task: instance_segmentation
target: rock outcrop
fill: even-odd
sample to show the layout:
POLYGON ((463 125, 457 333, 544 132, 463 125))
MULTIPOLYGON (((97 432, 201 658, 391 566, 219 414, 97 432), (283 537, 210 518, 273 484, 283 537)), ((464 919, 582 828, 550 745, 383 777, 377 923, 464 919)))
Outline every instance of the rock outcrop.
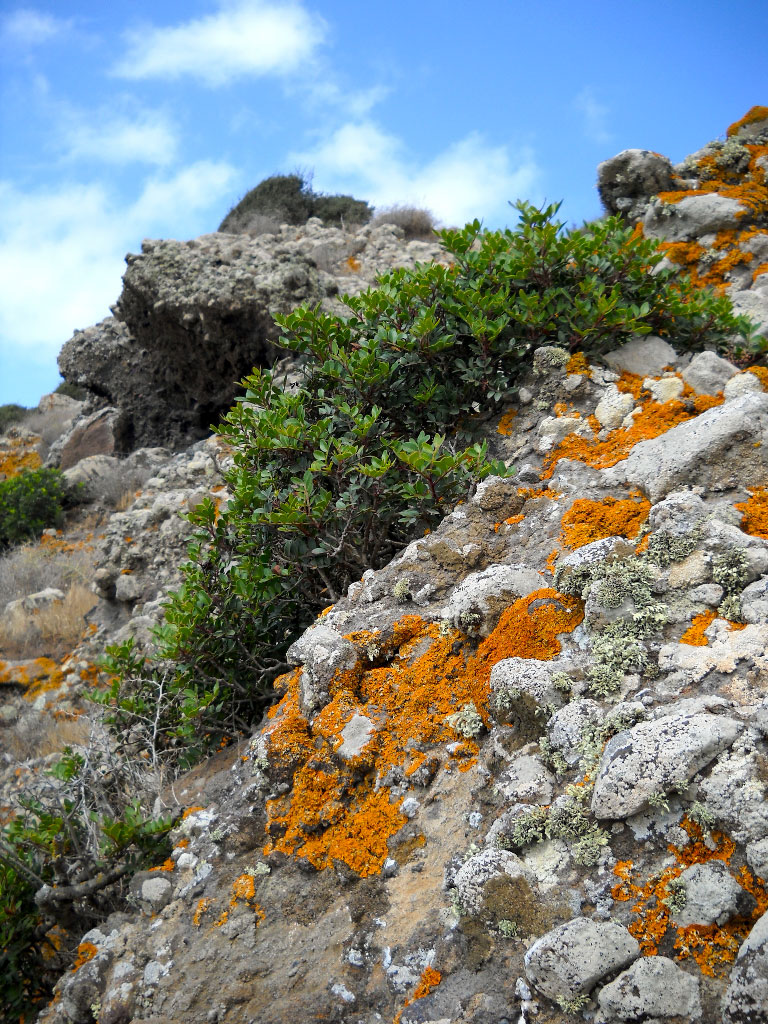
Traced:
MULTIPOLYGON (((289 649, 295 669, 277 681, 277 703, 252 733, 165 789, 157 808, 181 812, 168 862, 133 877, 129 906, 82 936, 80 965, 62 977, 43 1024, 203 1024, 316 1020, 348 1024, 496 1024, 566 1020, 768 1023, 768 393, 768 370, 740 365, 739 353, 683 355, 673 339, 638 338, 600 363, 541 348, 504 417, 487 428, 490 453, 519 467, 515 479, 488 478, 431 533, 415 539, 383 569, 370 570, 289 649)), ((14 720, 75 707, 104 643, 132 635, 148 649, 166 589, 176 581, 187 529, 177 513, 205 500, 224 504, 229 453, 213 438, 166 458, 136 452, 152 470, 134 501, 103 524, 97 561, 98 627, 47 680, 23 680, 14 665, 0 679, 33 697, 14 720)), ((631 150, 601 174, 603 197, 611 210, 675 224, 675 237, 701 237, 702 207, 689 204, 665 220, 648 191, 676 187, 681 172, 656 155, 631 150)), ((768 227, 754 197, 765 184, 768 125, 747 118, 723 158, 749 178, 749 204, 718 205, 732 254, 743 253, 742 210, 758 246, 768 227)), ((721 286, 760 298, 763 273, 753 256, 724 273, 721 286)), ((10 805, 35 768, 11 763, 2 779, 1 803, 10 805)), ((301 246, 321 244, 321 229, 311 225, 294 250, 299 268, 309 268, 301 246)), ((723 146, 701 151, 686 168, 721 153, 723 146)), ((139 408, 109 396, 121 417, 139 408)))
POLYGON ((93 395, 88 411, 95 422, 80 420, 60 446, 59 456, 63 466, 72 465, 73 453, 88 448, 88 454, 127 453, 139 447, 163 445, 176 451, 210 434, 211 426, 232 406, 241 379, 255 366, 271 366, 281 353, 276 344, 280 333, 273 316, 304 304, 333 306, 340 291, 354 294, 369 285, 377 275, 393 266, 440 258, 439 242, 402 242, 402 230, 391 225, 360 228, 356 233, 324 228, 317 218, 300 227, 283 226, 279 234, 256 236, 215 233, 189 241, 144 241, 141 254, 128 254, 122 294, 113 308, 113 316, 72 336, 59 355, 59 368, 66 381, 87 389, 93 395))

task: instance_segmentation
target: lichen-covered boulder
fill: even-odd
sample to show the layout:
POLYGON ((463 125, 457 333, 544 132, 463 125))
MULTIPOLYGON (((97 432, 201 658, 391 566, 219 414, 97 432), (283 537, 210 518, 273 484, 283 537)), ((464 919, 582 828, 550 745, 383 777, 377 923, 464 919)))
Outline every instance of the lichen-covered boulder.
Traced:
POLYGON ((600 1024, 612 1024, 616 1021, 637 1021, 685 1018, 695 1021, 701 1020, 701 1005, 698 980, 681 969, 674 961, 662 956, 652 956, 636 960, 631 967, 602 989, 597 997, 600 1010, 596 1020, 600 1024))
POLYGON ((766 1024, 768 1020, 768 912, 757 921, 750 934, 740 947, 730 978, 730 982, 723 1000, 723 1024, 766 1024))
POLYGON ((555 928, 534 943, 525 954, 525 967, 528 978, 542 993, 554 1000, 572 1000, 576 995, 589 993, 600 979, 629 964, 640 955, 640 946, 623 926, 610 922, 597 922, 581 916, 555 928))
POLYGON ((655 721, 641 723, 614 736, 605 747, 598 768, 592 800, 592 810, 597 818, 610 820, 629 817, 645 807, 649 797, 667 792, 686 781, 733 743, 744 726, 732 718, 708 714, 673 714, 655 721))

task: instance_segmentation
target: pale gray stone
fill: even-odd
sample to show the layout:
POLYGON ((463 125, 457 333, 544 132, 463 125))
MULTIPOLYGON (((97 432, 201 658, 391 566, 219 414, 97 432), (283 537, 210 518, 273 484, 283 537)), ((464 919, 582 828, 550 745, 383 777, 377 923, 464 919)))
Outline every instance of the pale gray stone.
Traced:
POLYGON ((376 729, 371 719, 364 715, 355 713, 341 731, 342 743, 336 753, 345 760, 349 760, 360 755, 375 734, 376 729))
POLYGON ((289 648, 286 657, 290 664, 303 665, 300 683, 300 695, 302 710, 305 714, 310 714, 327 701, 330 681, 338 670, 349 670, 356 664, 358 655, 354 645, 343 637, 337 630, 321 621, 314 624, 289 648))
POLYGON ((756 923, 749 935, 742 944, 731 972, 729 985, 723 1000, 723 1024, 768 1024, 768 913, 764 913, 756 923))
POLYGON ((655 376, 661 374, 665 367, 677 365, 678 357, 677 352, 669 343, 655 335, 635 336, 624 345, 604 355, 603 359, 610 368, 620 373, 624 371, 644 376, 649 375, 655 376))
POLYGON ((657 721, 643 722, 614 736, 605 747, 598 770, 592 800, 592 812, 600 819, 622 819, 636 813, 645 807, 650 796, 665 793, 684 783, 733 743, 744 726, 734 719, 709 714, 670 715, 657 721))
POLYGON ((541 588, 542 578, 536 570, 524 565, 514 565, 494 564, 480 572, 470 574, 455 589, 451 595, 443 616, 456 627, 466 629, 469 622, 483 635, 488 635, 496 625, 501 612, 516 599, 527 595, 541 588), (480 617, 472 620, 471 616, 480 617))
POLYGON ((761 479, 767 470, 765 450, 768 439, 768 394, 747 394, 733 401, 711 409, 693 419, 678 425, 656 438, 636 444, 626 459, 604 472, 603 476, 608 484, 628 483, 640 487, 654 503, 659 501, 673 490, 694 480, 700 485, 714 487, 737 486, 745 479, 761 479))
POLYGON ((601 425, 606 428, 611 429, 618 427, 634 407, 634 399, 631 394, 619 391, 616 385, 609 385, 595 409, 595 414, 601 425))
POLYGON ((643 388, 650 392, 652 399, 657 402, 664 403, 680 397, 684 390, 684 385, 682 380, 677 376, 666 376, 656 380, 652 378, 648 377, 643 380, 643 388))
POLYGON ((746 752, 734 750, 721 756, 708 776, 702 781, 699 798, 715 816, 719 827, 727 831, 737 842, 745 844, 768 837, 768 791, 761 762, 755 751, 746 752))
POLYGON ((738 200, 725 197, 715 193, 686 197, 674 203, 666 203, 658 200, 652 204, 644 218, 643 229, 646 237, 675 241, 694 239, 708 233, 733 227, 739 213, 743 213, 744 208, 738 200))
POLYGON ((768 578, 764 577, 755 581, 745 588, 740 597, 742 618, 745 622, 755 624, 768 624, 768 578))
POLYGON ((724 396, 726 401, 730 401, 743 395, 749 393, 758 393, 764 390, 758 378, 755 374, 747 372, 737 374, 729 379, 725 384, 723 390, 724 396))
POLYGON ((758 878, 768 881, 768 837, 762 839, 748 844, 745 852, 748 865, 758 878))
POLYGON ((674 961, 661 955, 637 959, 631 967, 602 989, 597 997, 600 1011, 596 1019, 599 1024, 611 1024, 615 1021, 641 1021, 679 1017, 700 1020, 701 1008, 698 979, 681 969, 674 961))
POLYGON ((510 699, 514 702, 518 701, 521 695, 528 695, 538 707, 553 705, 557 708, 564 704, 564 694, 555 684, 552 677, 564 668, 556 662, 547 662, 536 659, 510 658, 498 662, 492 669, 490 681, 492 694, 492 702, 503 706, 505 699, 510 699))
POLYGON ((496 783, 495 789, 505 800, 533 804, 547 805, 552 802, 555 780, 539 756, 533 755, 520 755, 505 769, 496 783))
POLYGON ((674 189, 675 185, 671 164, 668 158, 648 150, 631 148, 597 165, 597 186, 602 203, 611 214, 619 213, 629 218, 634 211, 637 204, 641 204, 653 195, 674 189))
POLYGON ((682 376, 686 383, 698 394, 714 395, 722 391, 729 380, 738 374, 738 370, 729 362, 710 351, 703 351, 695 355, 688 366, 683 369, 682 376))
POLYGON ((581 916, 554 929, 535 942, 525 954, 525 967, 528 978, 539 990, 551 999, 571 999, 582 993, 587 994, 601 978, 632 962, 640 955, 639 945, 624 927, 611 922, 597 922, 581 916))
POLYGON ((723 925, 736 914, 749 914, 755 905, 755 899, 742 888, 722 861, 715 860, 704 864, 695 864, 683 871, 678 880, 685 888, 685 903, 681 909, 672 913, 671 917, 677 927, 687 927, 693 925, 723 925))
POLYGON ((730 296, 735 312, 748 317, 754 324, 758 334, 768 336, 768 294, 764 288, 735 292, 730 296))

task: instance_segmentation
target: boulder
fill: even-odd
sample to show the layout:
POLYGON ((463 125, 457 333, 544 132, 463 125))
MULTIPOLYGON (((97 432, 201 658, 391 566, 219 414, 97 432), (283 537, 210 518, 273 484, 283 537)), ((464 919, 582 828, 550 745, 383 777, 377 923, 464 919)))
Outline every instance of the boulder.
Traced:
POLYGON ((686 1018, 696 1021, 701 1019, 701 1005, 698 980, 681 969, 675 962, 664 956, 654 956, 637 959, 631 967, 602 989, 597 997, 600 1010, 597 1018, 598 1024, 612 1024, 616 1021, 638 1021, 686 1018))
POLYGON ((525 967, 528 978, 542 993, 552 999, 570 1000, 580 994, 587 994, 600 979, 635 960, 640 954, 639 944, 623 926, 610 922, 598 922, 580 916, 554 929, 535 942, 525 954, 525 967))
POLYGON ((59 368, 67 381, 85 387, 118 408, 120 416, 115 448, 124 453, 140 446, 163 444, 175 450, 210 433, 210 428, 232 404, 241 378, 256 365, 270 365, 276 357, 275 342, 280 333, 272 318, 305 303, 317 303, 322 297, 316 266, 307 257, 282 245, 267 246, 262 240, 216 234, 189 241, 144 241, 141 254, 128 256, 123 291, 111 317, 94 327, 76 332, 59 353, 59 368))
POLYGON ((688 715, 669 715, 657 721, 641 723, 614 736, 605 747, 598 768, 592 800, 592 811, 598 819, 619 819, 631 816, 645 807, 649 797, 666 793, 685 782, 735 741, 743 726, 734 719, 708 714, 688 715))

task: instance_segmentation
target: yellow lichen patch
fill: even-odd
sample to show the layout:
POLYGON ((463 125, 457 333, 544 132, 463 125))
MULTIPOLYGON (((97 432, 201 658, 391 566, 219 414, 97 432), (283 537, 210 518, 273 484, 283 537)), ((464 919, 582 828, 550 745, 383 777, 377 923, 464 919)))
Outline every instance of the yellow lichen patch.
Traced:
POLYGON ((768 261, 759 265, 753 272, 752 278, 753 282, 757 280, 758 277, 768 273, 768 261))
POLYGON ((7 438, 0 447, 0 480, 18 475, 22 472, 39 468, 43 463, 35 446, 40 440, 39 436, 33 439, 25 437, 19 438, 7 438))
POLYGON ((193 922, 198 929, 201 925, 203 915, 209 910, 212 904, 212 899, 203 896, 197 903, 193 916, 193 922))
POLYGON ((756 376, 760 382, 764 390, 768 390, 768 367, 760 366, 753 366, 748 368, 743 372, 749 372, 756 376))
POLYGON ((612 890, 613 899, 620 902, 635 901, 631 909, 636 918, 629 926, 629 931, 639 942, 643 956, 656 955, 662 942, 670 943, 677 959, 693 958, 703 973, 711 977, 722 972, 734 959, 742 942, 768 905, 768 895, 762 882, 743 869, 733 876, 741 886, 755 897, 757 905, 749 917, 736 916, 722 926, 692 926, 675 929, 674 939, 669 935, 670 911, 667 903, 674 891, 672 884, 688 866, 719 860, 728 864, 735 851, 735 843, 722 832, 713 831, 706 839, 700 826, 684 817, 680 825, 692 840, 684 847, 668 846, 676 862, 639 885, 632 881, 632 861, 619 861, 614 868, 614 873, 620 881, 612 890))
POLYGON ((739 120, 731 124, 726 131, 729 138, 737 134, 742 127, 768 119, 768 106, 755 105, 739 120))
POLYGON ((247 871, 235 879, 231 887, 230 909, 235 908, 239 900, 245 903, 253 910, 257 920, 257 925, 261 923, 265 917, 265 913, 261 906, 255 902, 255 880, 254 875, 247 871))
POLYGON ((512 434, 512 423, 518 414, 516 409, 510 409, 501 416, 497 429, 497 431, 500 435, 509 436, 512 434))
POLYGON ((750 497, 746 502, 736 503, 735 508, 743 513, 742 520, 740 526, 743 532, 768 540, 768 488, 760 487, 750 491, 750 497))
MULTIPOLYGON (((296 672, 280 680, 288 689, 264 731, 272 764, 293 775, 291 791, 267 803, 269 842, 263 853, 277 851, 301 857, 318 869, 342 862, 363 878, 379 872, 388 854, 388 842, 408 820, 399 809, 402 797, 393 803, 384 779, 393 771, 411 778, 427 759, 427 748, 455 741, 456 734, 446 719, 471 702, 486 725, 490 725, 488 709, 491 670, 500 659, 514 656, 547 659, 559 653, 558 635, 573 630, 584 617, 581 602, 547 587, 517 601, 503 613, 495 630, 472 652, 472 642, 457 631, 443 636, 438 624, 426 624, 418 616, 405 616, 394 626, 391 639, 349 634, 364 650, 375 640, 378 659, 385 655, 389 664, 373 668, 364 656, 353 669, 337 672, 329 687, 331 699, 310 725, 301 713, 299 699, 300 674, 296 672), (340 757, 342 731, 355 714, 371 721, 370 737, 355 756, 340 757)), ((469 738, 454 750, 462 771, 471 768, 478 746, 469 738)), ((433 775, 444 759, 438 754, 430 760, 433 775)))
POLYGON ((574 550, 594 541, 613 536, 632 538, 636 537, 650 510, 650 502, 638 492, 634 492, 628 499, 606 498, 601 501, 593 501, 586 499, 577 499, 563 517, 561 524, 561 534, 563 542, 574 550))
POLYGON ((693 617, 691 625, 683 634, 680 639, 680 643, 695 646, 708 646, 709 641, 705 634, 705 630, 709 627, 718 614, 713 609, 693 617))
POLYGON ((584 376, 591 378, 592 372, 588 363, 586 356, 583 352, 576 352, 571 357, 566 367, 567 374, 575 374, 584 376))

